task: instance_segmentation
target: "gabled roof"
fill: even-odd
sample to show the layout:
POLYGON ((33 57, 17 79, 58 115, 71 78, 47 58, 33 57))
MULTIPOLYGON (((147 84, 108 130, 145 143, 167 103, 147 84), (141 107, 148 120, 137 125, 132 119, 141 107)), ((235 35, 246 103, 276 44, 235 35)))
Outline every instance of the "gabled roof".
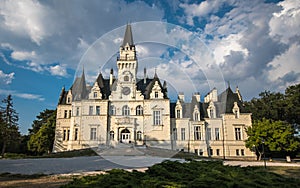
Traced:
POLYGON ((134 45, 133 40, 131 26, 130 24, 127 24, 125 33, 122 45, 122 47, 125 47, 128 42, 129 46, 133 46, 134 45))
POLYGON ((166 99, 168 98, 167 93, 167 89, 166 84, 165 82, 164 87, 161 83, 160 80, 157 75, 156 72, 153 79, 146 78, 146 84, 143 79, 138 80, 136 84, 137 88, 137 90, 140 90, 144 96, 145 99, 149 99, 150 98, 150 94, 155 83, 157 81, 162 90, 165 100, 166 99))

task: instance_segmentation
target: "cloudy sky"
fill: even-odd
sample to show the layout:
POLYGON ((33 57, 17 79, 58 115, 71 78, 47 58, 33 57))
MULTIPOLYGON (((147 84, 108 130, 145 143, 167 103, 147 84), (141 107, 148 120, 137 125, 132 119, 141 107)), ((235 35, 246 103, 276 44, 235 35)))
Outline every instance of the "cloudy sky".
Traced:
POLYGON ((237 0, 182 1, 170 0, 161 2, 157 0, 141 1, 61 0, 48 0, 44 1, 30 0, 1 0, 0 5, 0 95, 1 99, 12 93, 15 108, 19 114, 20 119, 19 123, 21 132, 25 134, 38 113, 46 108, 55 109, 61 88, 65 86, 68 90, 77 74, 81 74, 82 68, 85 68, 88 81, 92 83, 100 71, 107 77, 110 67, 116 69, 115 63, 118 49, 123 37, 125 26, 129 21, 132 25, 134 41, 137 45, 139 64, 139 75, 143 76, 143 68, 147 67, 147 75, 152 78, 155 69, 161 79, 168 81, 170 93, 170 97, 174 100, 175 92, 185 91, 187 100, 192 92, 199 91, 203 97, 211 88, 216 87, 221 93, 228 81, 233 89, 238 85, 245 100, 249 100, 265 90, 282 92, 289 85, 299 83, 300 79, 300 0, 286 0, 282 1, 262 0, 243 1, 237 0))

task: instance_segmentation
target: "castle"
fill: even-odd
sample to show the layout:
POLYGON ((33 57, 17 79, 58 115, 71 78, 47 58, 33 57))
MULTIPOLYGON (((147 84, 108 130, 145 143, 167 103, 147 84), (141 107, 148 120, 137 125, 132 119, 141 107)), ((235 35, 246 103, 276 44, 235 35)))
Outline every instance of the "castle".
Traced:
POLYGON ((217 157, 252 157, 256 155, 245 147, 246 134, 245 129, 251 125, 251 114, 245 111, 238 87, 234 93, 229 86, 225 91, 218 95, 216 88, 212 89, 205 97, 202 103, 198 92, 194 94, 190 102, 185 101, 183 93, 179 93, 177 103, 171 103, 168 97, 167 83, 161 81, 156 73, 151 79, 146 77, 146 69, 144 69, 144 78, 137 78, 138 64, 135 45, 133 39, 131 25, 127 25, 123 41, 120 47, 117 62, 117 78, 113 74, 113 70, 111 70, 109 79, 105 79, 100 73, 95 81, 91 86, 86 83, 84 70, 81 76, 76 79, 69 90, 62 89, 58 103, 54 147, 52 151, 56 152, 103 146, 118 147, 119 143, 137 146, 144 146, 196 153, 198 155, 217 157))

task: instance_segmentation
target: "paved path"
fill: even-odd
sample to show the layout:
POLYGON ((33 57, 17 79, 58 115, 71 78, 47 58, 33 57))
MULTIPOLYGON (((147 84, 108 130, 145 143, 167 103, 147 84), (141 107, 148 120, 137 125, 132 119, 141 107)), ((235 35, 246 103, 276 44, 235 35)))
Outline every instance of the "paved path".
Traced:
POLYGON ((94 156, 90 157, 86 157, 64 158, 54 158, 32 159, 17 159, 19 160, 4 159, 0 160, 0 173, 4 173, 6 172, 16 174, 34 174, 38 173, 47 174, 59 174, 78 173, 94 171, 106 170, 115 168, 130 169, 148 167, 161 162, 169 158, 156 157, 146 156, 104 156, 105 158, 98 156, 94 156))
MULTIPOLYGON (((249 166, 264 166, 264 161, 224 161, 224 165, 240 166, 244 167, 249 166)), ((280 162, 268 162, 267 160, 266 165, 267 166, 285 166, 296 167, 300 167, 300 163, 296 163, 292 162, 294 163, 280 162)))

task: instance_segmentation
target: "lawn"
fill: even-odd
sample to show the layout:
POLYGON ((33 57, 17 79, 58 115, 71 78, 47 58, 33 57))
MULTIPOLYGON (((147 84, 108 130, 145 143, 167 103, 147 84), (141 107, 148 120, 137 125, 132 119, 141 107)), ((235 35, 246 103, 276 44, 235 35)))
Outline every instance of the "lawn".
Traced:
POLYGON ((291 187, 295 188, 300 187, 300 179, 298 179, 300 172, 300 168, 282 167, 272 167, 265 169, 262 167, 248 167, 228 166, 224 166, 221 161, 192 161, 184 163, 169 161, 165 161, 148 168, 145 172, 134 171, 130 172, 120 169, 116 169, 109 171, 105 174, 75 178, 72 182, 62 187, 150 187, 227 187, 291 187))

